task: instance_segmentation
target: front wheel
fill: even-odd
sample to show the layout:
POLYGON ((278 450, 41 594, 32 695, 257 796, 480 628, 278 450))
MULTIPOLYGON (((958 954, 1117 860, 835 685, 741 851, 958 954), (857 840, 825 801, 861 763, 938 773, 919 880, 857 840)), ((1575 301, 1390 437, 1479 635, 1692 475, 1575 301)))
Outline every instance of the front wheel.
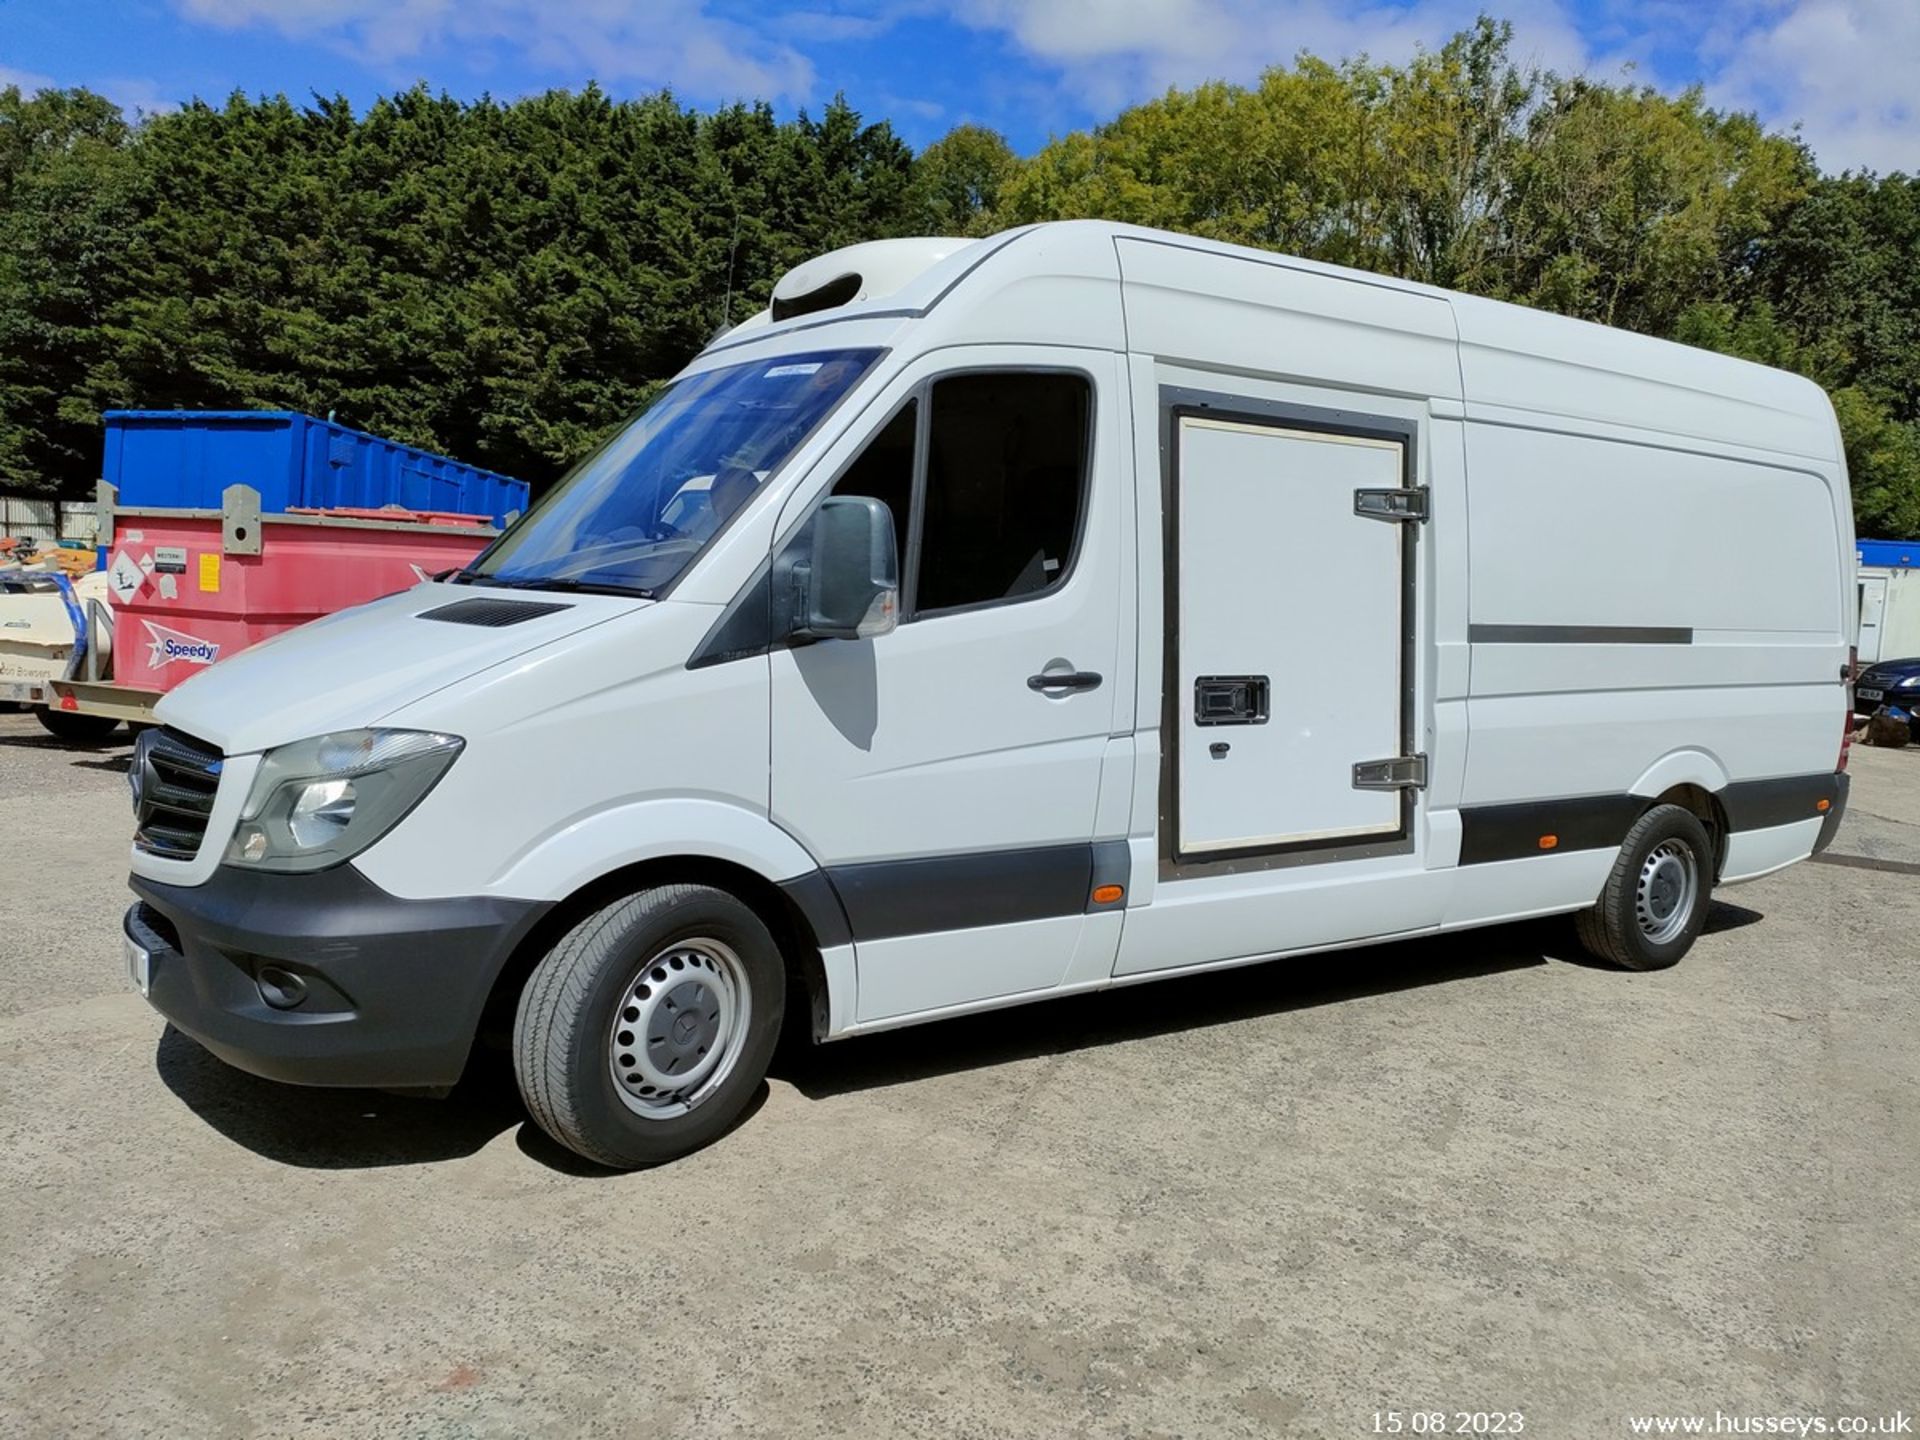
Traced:
POLYGON ((669 885, 642 890, 595 913, 569 931, 536 968, 520 998, 514 1031, 514 1065, 521 1094, 534 1120, 554 1139, 590 1160, 615 1168, 632 1168, 669 1161, 712 1142, 735 1123, 759 1090, 781 1029, 786 975, 775 939, 758 916, 736 897, 709 886, 669 885))
POLYGON ((1596 957, 1628 969, 1648 970, 1672 966, 1687 952, 1702 928, 1710 901, 1713 872, 1713 848, 1704 826, 1692 812, 1675 805, 1657 805, 1645 813, 1629 831, 1597 904, 1575 917, 1581 945, 1596 957))

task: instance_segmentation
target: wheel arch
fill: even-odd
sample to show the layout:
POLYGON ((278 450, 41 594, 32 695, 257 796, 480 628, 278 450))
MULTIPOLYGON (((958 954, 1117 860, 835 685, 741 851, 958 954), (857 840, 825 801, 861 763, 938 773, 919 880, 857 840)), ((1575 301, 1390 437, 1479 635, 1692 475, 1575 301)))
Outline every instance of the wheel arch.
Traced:
POLYGON ((1721 795, 1730 782, 1726 770, 1716 757, 1702 750, 1675 751, 1648 768, 1628 792, 1647 801, 1641 812, 1662 804, 1673 804, 1692 812, 1706 830, 1713 847, 1713 878, 1717 883, 1726 859, 1730 829, 1721 795))
POLYGON ((494 978, 480 1016, 479 1035, 488 1038, 510 1035, 520 996, 538 963, 569 930, 593 912, 640 890, 673 883, 706 885, 729 893, 753 910, 772 933, 787 968, 790 1024, 798 1000, 813 1039, 825 1035, 831 1000, 830 982, 822 954, 823 937, 805 909, 775 880, 738 860, 705 854, 685 853, 650 857, 613 868, 589 880, 552 906, 518 943, 494 978))

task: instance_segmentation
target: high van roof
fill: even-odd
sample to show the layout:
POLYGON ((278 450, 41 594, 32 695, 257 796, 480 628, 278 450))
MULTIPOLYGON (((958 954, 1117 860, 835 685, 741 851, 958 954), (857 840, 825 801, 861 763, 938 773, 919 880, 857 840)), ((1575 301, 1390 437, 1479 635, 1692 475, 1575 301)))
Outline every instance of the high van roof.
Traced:
MULTIPOLYGON (((971 241, 946 236, 871 241, 813 258, 781 278, 769 308, 716 339, 708 355, 801 330, 852 321, 875 333, 912 322, 933 332, 916 338, 924 346, 971 343, 1053 343, 1123 350, 1153 347, 1129 344, 1126 288, 1143 285, 1148 274, 1192 276, 1200 256, 1259 265, 1261 272, 1215 266, 1214 298, 1269 312, 1282 334, 1290 310, 1304 317, 1316 302, 1307 291, 1334 292, 1287 277, 1317 277, 1367 287, 1375 296, 1418 298, 1438 303, 1400 308, 1432 342, 1449 332, 1458 354, 1458 388, 1448 391, 1483 418, 1523 421, 1527 412, 1545 412, 1603 429, 1653 431, 1838 464, 1839 435, 1827 395, 1805 377, 1674 342, 1370 272, 1145 227, 1079 219, 1030 226, 971 241), (1177 251, 1185 265, 1173 270, 1164 262, 1177 251)), ((1207 335, 1197 333, 1184 360, 1201 363, 1207 335)), ((1272 347, 1273 373, 1286 374, 1284 345, 1272 347)), ((1387 379, 1377 389, 1413 393, 1387 379)), ((1157 286, 1194 283, 1162 278, 1157 286)))

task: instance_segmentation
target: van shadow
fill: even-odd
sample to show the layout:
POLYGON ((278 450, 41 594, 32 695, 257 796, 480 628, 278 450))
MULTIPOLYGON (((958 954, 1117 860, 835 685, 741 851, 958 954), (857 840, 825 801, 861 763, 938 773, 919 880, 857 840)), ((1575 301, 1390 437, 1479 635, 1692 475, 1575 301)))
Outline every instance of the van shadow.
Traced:
MULTIPOLYGON (((1558 961, 1599 966, 1579 949, 1570 923, 1564 917, 1340 951, 1038 1002, 824 1046, 794 1036, 777 1053, 771 1072, 809 1098, 820 1099, 1035 1058, 1321 1007, 1386 993, 1477 979, 1558 961)), ((511 1129, 524 1156, 571 1177, 606 1178, 618 1174, 579 1157, 545 1136, 525 1111, 504 1054, 478 1047, 464 1077, 446 1099, 427 1099, 367 1090, 335 1090, 283 1085, 247 1074, 218 1060, 170 1025, 155 1048, 155 1068, 161 1080, 195 1115, 226 1138, 275 1163, 307 1169, 364 1169, 435 1163, 469 1157, 511 1129)), ((1754 910, 1715 900, 1703 933, 1735 931, 1764 918, 1754 910)), ((764 1083, 733 1128, 746 1123, 768 1097, 764 1083)))
POLYGON ((99 755, 119 750, 122 769, 130 758, 133 737, 123 731, 97 741, 84 741, 59 738, 47 733, 0 734, 0 747, 16 748, 39 751, 68 752, 78 755, 99 755))
POLYGON ((76 759, 70 762, 71 768, 88 769, 123 775, 127 774, 131 768, 131 752, 98 759, 76 759))
MULTIPOLYGON (((1763 920, 1762 913, 1717 899, 1712 899, 1700 933, 1701 937, 1738 930, 1763 920)), ((1573 923, 1570 917, 1562 922, 1568 939, 1564 952, 1553 957, 1578 966, 1606 971, 1618 971, 1619 967, 1589 954, 1576 943, 1572 943, 1573 923)))
MULTIPOLYGON (((810 1098, 818 1099, 1074 1051, 1347 1002, 1384 993, 1462 982, 1559 961, 1610 969, 1581 950, 1567 916, 1402 941, 1129 986, 1018 1006, 823 1046, 790 1042, 776 1058, 773 1073, 810 1098)), ((1738 929, 1763 918, 1757 912, 1715 901, 1703 933, 1738 929)))
POLYGON ((169 1024, 156 1046, 155 1069, 160 1079, 198 1118, 232 1141, 269 1160, 305 1169, 353 1169, 429 1163, 467 1157, 528 1117, 508 1076, 504 1085, 490 1067, 478 1066, 444 1101, 372 1091, 289 1086, 250 1075, 225 1064, 169 1024))
MULTIPOLYGON (((169 1024, 156 1046, 155 1069, 165 1086, 202 1121, 234 1143, 269 1161, 303 1169, 368 1169, 431 1164, 470 1157, 511 1129, 520 1153, 549 1168, 578 1178, 611 1178, 623 1173, 588 1161, 552 1140, 531 1120, 521 1100, 505 1054, 478 1047, 460 1083, 443 1100, 365 1089, 333 1089, 280 1084, 233 1069, 169 1024)), ((768 1097, 764 1082, 728 1133, 750 1119, 768 1097)))

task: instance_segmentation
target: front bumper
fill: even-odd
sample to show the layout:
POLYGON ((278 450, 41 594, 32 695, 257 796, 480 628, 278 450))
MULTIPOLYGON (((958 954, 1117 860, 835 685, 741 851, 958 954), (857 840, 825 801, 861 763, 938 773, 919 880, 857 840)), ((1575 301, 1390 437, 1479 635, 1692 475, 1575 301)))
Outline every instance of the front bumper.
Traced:
POLYGON ((332 1086, 431 1087, 453 1084, 462 1071, 494 980, 518 944, 549 907, 548 903, 483 897, 417 901, 392 897, 349 864, 313 874, 261 874, 220 866, 204 884, 185 888, 133 876, 129 884, 140 899, 123 922, 127 936, 151 954, 148 999, 167 1019, 219 1058, 250 1073, 289 1083, 332 1086))

